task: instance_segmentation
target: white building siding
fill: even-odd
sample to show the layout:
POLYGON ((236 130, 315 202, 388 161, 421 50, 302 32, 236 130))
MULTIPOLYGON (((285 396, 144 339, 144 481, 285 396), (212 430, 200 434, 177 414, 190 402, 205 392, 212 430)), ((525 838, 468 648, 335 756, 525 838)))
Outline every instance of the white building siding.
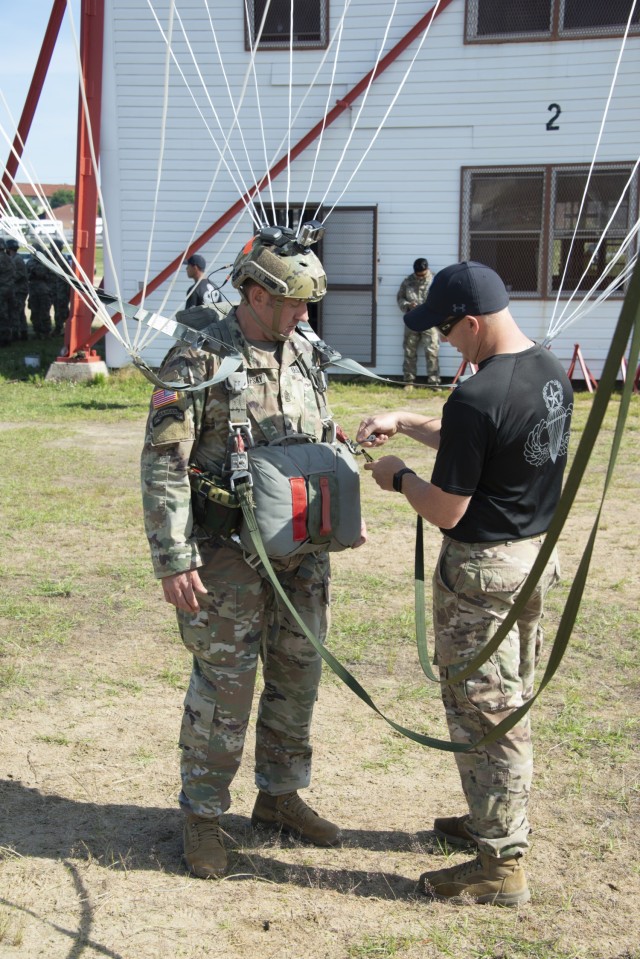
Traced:
MULTIPOLYGON (((378 206, 378 289, 375 372, 399 376, 402 364, 402 320, 395 301, 396 289, 417 256, 426 256, 434 272, 459 258, 461 166, 591 163, 620 47, 620 39, 464 46, 464 0, 455 0, 435 21, 390 116, 339 204, 378 206), (546 130, 552 102, 560 105, 559 130, 546 130)), ((115 256, 115 271, 126 299, 136 294, 144 275, 161 139, 166 49, 145 0, 107 0, 102 152, 104 205, 115 256)), ((221 169, 209 201, 203 206, 219 156, 214 141, 224 142, 206 95, 201 87, 178 22, 174 21, 174 49, 211 130, 207 129, 190 94, 172 65, 163 170, 151 261, 152 277, 187 246, 200 216, 199 233, 221 216, 265 169, 255 92, 249 83, 239 119, 254 169, 246 161, 201 0, 182 1, 180 14, 212 100, 241 172, 221 169)), ((313 179, 308 215, 312 215, 340 163, 324 206, 335 203, 377 129, 419 44, 416 40, 372 86, 366 105, 355 125, 362 97, 325 132, 313 179), (348 136, 353 137, 343 162, 341 156, 348 136)), ((597 160, 633 162, 640 154, 639 37, 628 40, 597 160)), ((373 67, 392 3, 352 0, 329 108, 373 67)), ((261 50, 256 59, 269 162, 286 152, 289 109, 289 52, 261 50)), ((598 376, 622 301, 611 299, 553 343, 566 366, 577 341, 594 373, 598 376)), ((244 47, 243 3, 215 4, 214 23, 230 86, 237 100, 250 58, 244 47)), ((316 141, 272 184, 275 201, 304 201, 315 161, 316 141)), ((226 249, 233 222, 201 249, 209 263, 228 264, 254 227, 245 213, 226 249)), ((322 118, 329 93, 330 58, 322 81, 313 88, 290 135, 292 145, 322 118)), ((551 301, 517 298, 512 311, 529 335, 543 338, 554 306, 551 301)), ((323 57, 323 51, 296 52, 292 100, 295 111, 323 57)), ((421 0, 401 0, 384 53, 429 9, 421 0)), ((179 309, 189 281, 182 269, 164 312, 179 309)), ((460 359, 446 344, 441 351, 442 375, 453 377, 460 359)), ((157 340, 144 357, 156 366, 170 341, 157 340)), ((110 341, 108 363, 118 366, 127 357, 110 341)), ((159 18, 166 27, 169 3, 155 3, 159 18)), ((332 2, 330 32, 336 28, 341 7, 332 2)), ((147 302, 156 309, 167 284, 147 302)), ((362 337, 363 319, 358 317, 358 338, 362 337)), ((107 268, 107 289, 115 281, 107 268)))

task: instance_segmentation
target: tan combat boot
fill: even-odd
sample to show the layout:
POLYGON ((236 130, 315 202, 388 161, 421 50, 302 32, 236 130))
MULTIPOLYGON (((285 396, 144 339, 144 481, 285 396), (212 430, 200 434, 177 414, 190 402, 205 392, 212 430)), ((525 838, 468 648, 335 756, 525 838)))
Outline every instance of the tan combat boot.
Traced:
POLYGON ((223 842, 218 818, 204 817, 194 814, 187 814, 183 835, 184 847, 183 858, 190 872, 200 878, 220 878, 225 874, 228 866, 228 858, 223 842))
POLYGON ((467 814, 462 816, 437 818, 434 820, 433 829, 436 836, 446 841, 448 845, 458 847, 465 847, 476 844, 476 840, 468 830, 470 816, 467 814))
POLYGON ((256 800, 251 819, 252 826, 258 825, 281 830, 318 846, 327 847, 338 845, 341 840, 340 830, 336 825, 322 818, 300 798, 296 791, 277 796, 272 796, 260 790, 256 800))
POLYGON ((430 897, 462 904, 466 902, 486 903, 507 906, 514 906, 529 902, 530 894, 525 873, 519 858, 498 859, 480 852, 476 860, 448 868, 424 873, 419 880, 421 890, 430 897))

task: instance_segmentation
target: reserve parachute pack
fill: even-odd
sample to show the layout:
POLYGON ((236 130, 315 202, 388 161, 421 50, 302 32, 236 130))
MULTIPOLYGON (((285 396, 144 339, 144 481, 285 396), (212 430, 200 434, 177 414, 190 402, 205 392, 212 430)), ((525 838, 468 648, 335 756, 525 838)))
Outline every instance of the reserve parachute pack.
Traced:
MULTIPOLYGON (((326 380, 323 371, 304 354, 299 359, 306 376, 312 380, 324 429, 323 441, 298 433, 284 435, 266 444, 254 444, 247 413, 246 393, 248 381, 245 369, 237 370, 224 379, 229 398, 229 434, 225 476, 215 476, 191 465, 189 471, 195 520, 204 530, 214 536, 232 539, 248 553, 256 552, 236 492, 239 483, 248 485, 258 530, 267 555, 275 559, 284 559, 301 553, 344 550, 353 546, 360 536, 361 522, 359 468, 349 445, 339 440, 335 426, 329 416, 325 400, 326 380)), ((229 334, 225 326, 214 321, 206 327, 206 333, 217 341, 225 341, 229 334)))

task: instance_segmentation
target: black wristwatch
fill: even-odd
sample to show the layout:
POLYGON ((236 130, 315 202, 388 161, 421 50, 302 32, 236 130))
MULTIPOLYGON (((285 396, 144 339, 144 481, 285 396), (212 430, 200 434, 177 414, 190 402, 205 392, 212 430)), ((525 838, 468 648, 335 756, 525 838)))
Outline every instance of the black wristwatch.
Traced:
POLYGON ((409 468, 405 467, 397 471, 393 476, 393 489, 397 492, 402 493, 402 486, 403 478, 405 474, 409 474, 416 475, 415 471, 409 468))

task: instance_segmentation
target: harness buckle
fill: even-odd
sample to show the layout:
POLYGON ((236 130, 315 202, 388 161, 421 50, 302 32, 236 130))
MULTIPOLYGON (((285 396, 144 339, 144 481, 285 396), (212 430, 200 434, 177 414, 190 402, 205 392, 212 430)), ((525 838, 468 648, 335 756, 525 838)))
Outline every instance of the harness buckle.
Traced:
POLYGON ((248 378, 246 370, 242 369, 229 375, 229 377, 225 380, 225 384, 228 391, 235 394, 239 394, 248 388, 248 378))

